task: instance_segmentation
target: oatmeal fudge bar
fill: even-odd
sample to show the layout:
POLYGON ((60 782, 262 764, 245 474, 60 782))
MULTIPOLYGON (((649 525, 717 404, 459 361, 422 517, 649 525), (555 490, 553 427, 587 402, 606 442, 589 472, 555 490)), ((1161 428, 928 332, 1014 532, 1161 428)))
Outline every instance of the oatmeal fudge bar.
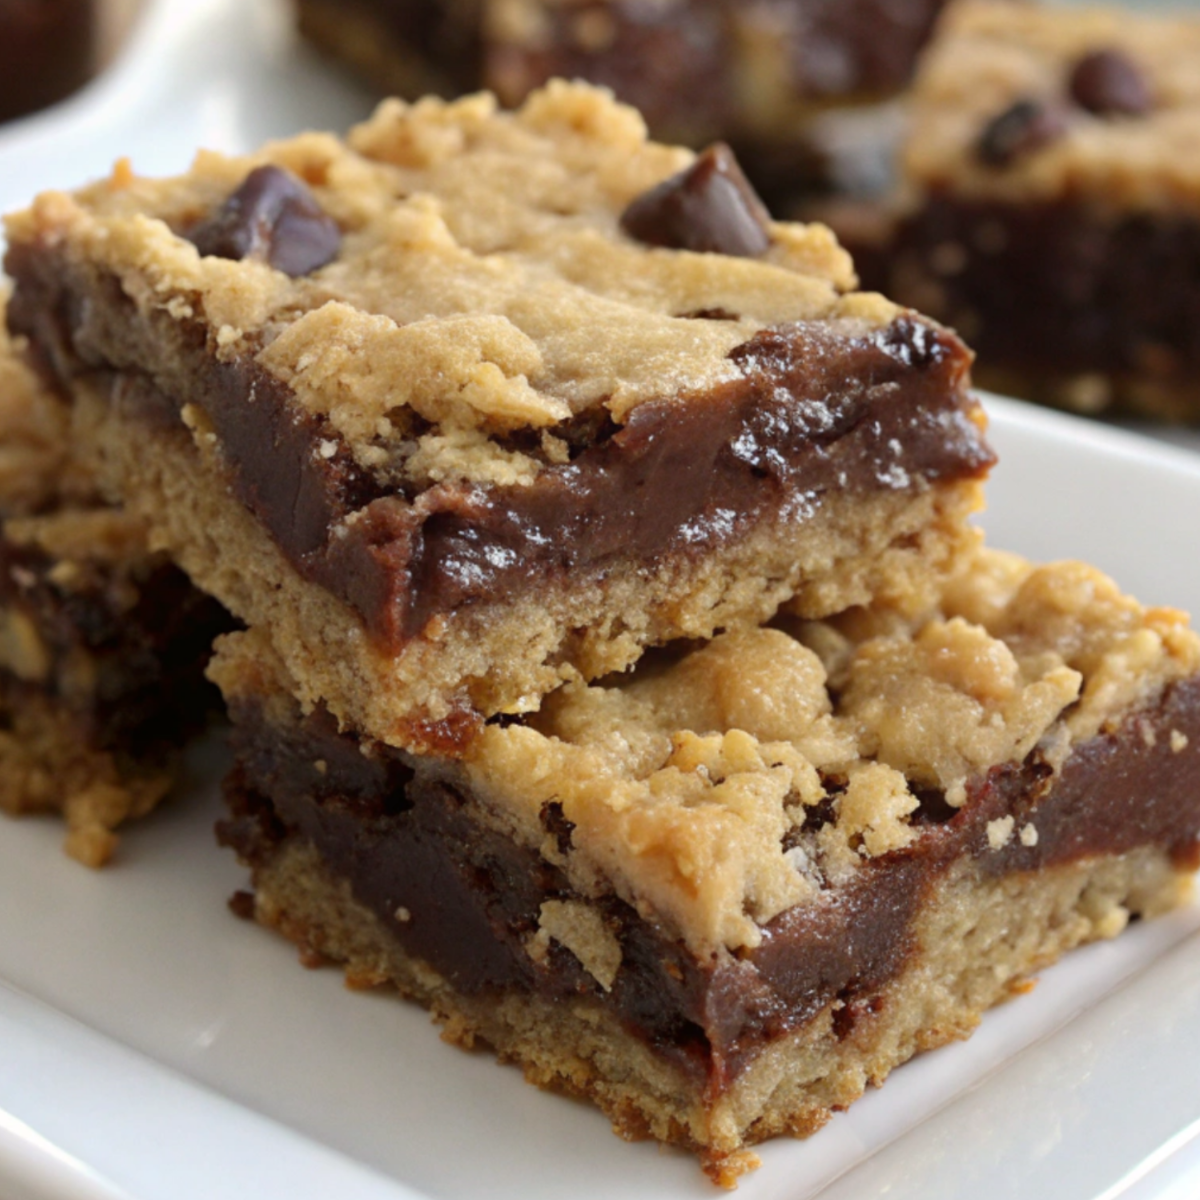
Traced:
POLYGON ((498 114, 490 97, 386 104, 345 142, 311 133, 240 159, 204 153, 184 178, 140 180, 126 168, 76 195, 48 194, 10 221, 7 266, 17 283, 10 319, 56 367, 104 456, 106 478, 199 584, 274 642, 306 705, 322 701, 341 722, 391 745, 448 749, 469 740, 485 715, 530 710, 561 681, 625 669, 649 645, 762 623, 786 600, 813 618, 882 596, 917 609, 975 534, 967 524, 992 459, 967 382, 969 353, 950 332, 875 295, 855 293, 849 261, 825 229, 772 223, 725 148, 694 154, 648 142, 640 117, 595 88, 554 83, 515 114, 498 114))
POLYGON ((202 675, 213 637, 232 626, 218 604, 194 591, 181 571, 149 551, 143 522, 100 501, 90 474, 72 450, 67 405, 43 388, 0 331, 0 809, 8 813, 61 812, 67 823, 66 851, 88 865, 99 866, 112 855, 118 825, 153 808, 174 783, 179 745, 201 726, 216 697, 202 675))
POLYGON ((1090 412, 1121 407, 1169 419, 1200 419, 1200 344, 1194 335, 1200 302, 1200 19, 1184 15, 1143 15, 1108 9, 1039 8, 973 0, 948 12, 914 84, 912 125, 903 167, 908 193, 890 254, 885 290, 955 326, 979 354, 978 380, 992 387, 1090 412))
POLYGON ((897 135, 896 113, 884 102, 907 86, 916 58, 946 0, 664 0, 483 0, 448 5, 439 0, 298 0, 299 27, 316 45, 348 63, 385 92, 410 97, 430 92, 449 97, 486 87, 511 107, 553 77, 582 79, 611 88, 619 98, 642 111, 655 137, 699 147, 717 139, 731 141, 756 184, 775 204, 812 189, 867 187, 897 135))
POLYGON ((1038 567, 1014 556, 986 551, 948 586, 937 611, 918 621, 887 609, 859 609, 830 620, 724 633, 697 650, 647 657, 626 677, 563 687, 535 717, 491 724, 463 761, 415 756, 342 732, 321 708, 302 715, 267 641, 257 632, 222 639, 211 672, 230 703, 236 754, 221 837, 251 867, 254 889, 237 906, 297 942, 306 960, 335 959, 355 986, 389 983, 430 1007, 455 1042, 484 1040, 536 1082, 591 1097, 627 1138, 649 1136, 697 1150, 713 1178, 726 1183, 753 1163, 744 1147, 779 1133, 807 1135, 916 1052, 969 1034, 986 1008, 1027 989, 1029 977, 1071 948, 1181 903, 1200 855, 1200 642, 1176 610, 1145 609, 1092 568, 1074 562, 1038 567))

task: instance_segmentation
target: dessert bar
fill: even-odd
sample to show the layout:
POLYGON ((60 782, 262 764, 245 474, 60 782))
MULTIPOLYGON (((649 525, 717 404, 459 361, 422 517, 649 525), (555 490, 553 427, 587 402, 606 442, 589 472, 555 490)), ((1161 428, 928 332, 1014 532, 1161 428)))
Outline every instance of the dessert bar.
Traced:
POLYGON ((1200 345, 1194 335, 1200 306, 1200 22, 1193 16, 1017 5, 971 0, 947 13, 914 84, 911 128, 902 171, 907 195, 881 286, 895 297, 952 324, 980 355, 976 379, 998 389, 1088 412, 1122 408, 1176 420, 1200 418, 1200 345))
POLYGON ((886 606, 719 635, 703 647, 653 653, 623 677, 564 686, 535 716, 491 723, 463 760, 414 755, 342 731, 321 707, 305 714, 261 631, 222 638, 211 671, 229 703, 237 762, 225 788, 231 811, 219 834, 251 868, 254 891, 240 906, 300 945, 305 961, 336 960, 355 987, 388 983, 431 1008, 453 1042, 485 1041, 535 1082, 592 1098, 627 1138, 648 1136, 697 1150, 713 1179, 727 1183, 754 1163, 745 1147, 779 1133, 807 1135, 916 1052, 968 1035, 986 1008, 1028 989, 1030 976, 1079 943, 1117 935, 1131 917, 1154 915, 1182 902, 1200 852, 1200 643, 1178 611, 1144 608, 1079 562, 1042 566, 987 550, 948 585, 937 609, 917 620, 886 606))
POLYGON ((100 450, 104 478, 200 586, 272 641, 306 706, 320 702, 342 723, 389 744, 451 752, 467 743, 487 716, 531 710, 559 683, 627 668, 647 646, 763 623, 784 603, 814 619, 878 597, 916 612, 975 534, 967 523, 992 460, 966 376, 971 355, 952 333, 875 295, 854 292, 850 262, 824 227, 773 223, 724 147, 695 154, 648 142, 641 118, 596 88, 558 83, 534 94, 516 114, 497 113, 491 97, 385 104, 345 141, 310 133, 242 159, 204 153, 181 179, 141 180, 122 163, 110 178, 71 196, 50 192, 8 222, 7 268, 17 283, 9 318, 74 394, 77 418, 100 450))
POLYGON ((552 77, 583 79, 607 87, 643 113, 656 137, 699 147, 719 138, 733 143, 758 184, 791 192, 818 182, 844 158, 854 161, 859 154, 834 154, 823 133, 831 114, 848 107, 861 110, 900 91, 908 82, 915 60, 946 0, 665 0, 494 0, 449 4, 434 0, 298 0, 299 27, 316 44, 351 65, 386 93, 414 97, 430 92, 449 97, 483 88, 494 91, 505 105, 514 106, 552 77))
POLYGON ((182 741, 201 727, 216 697, 202 675, 213 637, 232 626, 218 604, 194 590, 181 571, 148 549, 143 522, 100 501, 90 474, 72 450, 67 405, 43 388, 0 333, 0 809, 14 815, 46 811, 61 812, 67 824, 66 851, 87 865, 100 866, 116 848, 116 826, 153 808, 173 784, 182 741))

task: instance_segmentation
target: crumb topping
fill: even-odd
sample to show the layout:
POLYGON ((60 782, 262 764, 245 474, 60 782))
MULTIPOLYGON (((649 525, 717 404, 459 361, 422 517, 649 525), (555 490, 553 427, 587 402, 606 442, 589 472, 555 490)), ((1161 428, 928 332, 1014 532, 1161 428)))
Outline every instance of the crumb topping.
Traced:
POLYGON ((241 158, 203 151, 185 177, 151 181, 123 169, 76 194, 48 193, 8 222, 10 242, 50 242, 71 260, 114 274, 141 311, 203 326, 218 359, 253 358, 344 440, 361 466, 394 482, 463 478, 484 482, 528 480, 551 455, 534 436, 514 447, 495 440, 522 431, 545 432, 598 407, 619 423, 646 400, 686 401, 739 373, 728 353, 765 327, 812 319, 883 324, 899 311, 878 298, 856 294, 850 261, 824 227, 768 223, 769 246, 754 258, 645 246, 620 229, 620 217, 631 201, 696 161, 692 152, 648 142, 641 118, 597 88, 557 82, 532 95, 516 113, 501 113, 487 94, 455 101, 386 102, 345 140, 309 133, 241 158), (310 244, 318 217, 336 221, 341 240, 332 260, 294 277, 270 263, 318 260, 329 248, 310 244), (282 244, 290 237, 309 239, 293 254, 282 244), (277 167, 301 182, 284 187, 277 167), (242 259, 222 256, 249 246, 242 259))
POLYGON ((1117 208, 1166 209, 1200 196, 1200 19, 1183 15, 1130 13, 1118 9, 1015 5, 994 0, 967 0, 949 8, 922 63, 913 91, 911 130, 905 152, 907 174, 921 188, 949 187, 969 196, 1045 200, 1092 193, 1117 208))
MULTIPOLYGON (((560 866, 585 897, 615 890, 644 914, 675 928, 697 954, 756 946, 767 921, 830 884, 845 882, 870 859, 905 849, 920 834, 916 816, 932 794, 951 807, 964 803, 969 785, 995 765, 1020 762, 1034 752, 1056 772, 1075 746, 1153 702, 1166 684, 1200 670, 1200 643, 1179 611, 1142 607, 1091 566, 1070 562, 1038 567, 1013 555, 985 550, 951 582, 939 610, 916 621, 885 610, 861 610, 829 621, 731 632, 669 663, 645 664, 630 676, 601 684, 565 686, 527 723, 488 727, 465 770, 489 818, 560 866), (539 818, 547 805, 557 805, 570 836, 547 833, 539 818)), ((1036 826, 1002 817, 987 829, 992 847, 1037 844, 1036 826)))

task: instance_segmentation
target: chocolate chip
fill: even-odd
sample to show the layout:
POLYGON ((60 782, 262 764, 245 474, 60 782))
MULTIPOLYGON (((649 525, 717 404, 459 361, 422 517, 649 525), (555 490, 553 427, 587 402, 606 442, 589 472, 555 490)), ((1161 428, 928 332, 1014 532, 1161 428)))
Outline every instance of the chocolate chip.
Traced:
POLYGON ((936 327, 914 319, 907 315, 901 315, 889 324, 876 338, 877 343, 884 352, 905 367, 924 369, 946 358, 947 346, 936 327))
POLYGON ((745 257, 759 256, 770 246, 769 213, 740 168, 729 146, 718 143, 705 150, 690 167, 632 200, 621 217, 621 226, 630 236, 651 245, 745 257))
POLYGON ((571 836, 577 826, 565 817, 561 803, 553 801, 543 805, 540 812, 540 822, 547 833, 554 837, 559 852, 566 857, 573 848, 571 836))
POLYGON ((237 260, 258 259, 293 277, 302 276, 330 262, 340 250, 341 232, 335 221, 323 212, 307 187, 292 174, 274 165, 255 168, 212 216, 191 230, 187 237, 202 254, 237 260))
POLYGON ((1066 129, 1066 122, 1061 112, 1034 99, 1021 99, 995 117, 985 126, 976 145, 976 152, 980 160, 991 166, 1006 166, 1018 158, 1039 148, 1062 135, 1066 129))
POLYGON ((1079 59, 1071 73, 1068 86, 1070 95, 1081 107, 1097 115, 1143 115, 1152 108, 1152 98, 1148 84, 1138 66, 1119 50, 1105 49, 1092 52, 1079 59))

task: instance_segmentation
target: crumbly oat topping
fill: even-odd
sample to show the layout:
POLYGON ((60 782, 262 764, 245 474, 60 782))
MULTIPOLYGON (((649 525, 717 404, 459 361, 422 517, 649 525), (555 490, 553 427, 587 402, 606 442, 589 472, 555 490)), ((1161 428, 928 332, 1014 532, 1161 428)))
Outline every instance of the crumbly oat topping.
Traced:
MULTIPOLYGON (((566 686, 527 724, 488 727, 466 769, 491 819, 562 867, 585 897, 615 889, 629 902, 678 931, 696 954, 758 945, 765 922, 831 883, 844 882, 870 858, 901 850, 920 834, 912 818, 931 791, 953 806, 964 802, 968 783, 995 765, 1020 761, 1035 750, 1056 771, 1074 746, 1154 700, 1165 685, 1200 670, 1200 642, 1179 611, 1143 608, 1094 568, 1070 562, 1038 567, 1015 556, 986 550, 952 582, 938 611, 914 622, 893 612, 861 610, 833 621, 728 633, 670 663, 641 666, 632 676, 603 684, 566 686), (570 827, 569 845, 542 828, 539 815, 554 803, 570 827)), ((993 847, 1036 844, 1036 826, 997 820, 987 832, 993 847)))
POLYGON ((905 153, 908 176, 921 188, 951 187, 962 195, 1020 200, 1071 198, 1090 193, 1115 208, 1168 209, 1200 200, 1200 20, 1182 15, 1149 15, 1110 8, 1017 5, 990 0, 967 0, 948 9, 914 84, 911 131, 905 153), (997 164, 978 153, 981 138, 993 123, 1022 103, 1035 105, 1040 118, 1055 121, 1055 134, 997 164), (1149 104, 1141 113, 1128 100, 1129 80, 1106 78, 1103 85, 1112 94, 1107 105, 1094 98, 1095 80, 1083 88, 1077 70, 1088 59, 1093 66, 1101 52, 1120 55, 1126 73, 1144 82, 1149 104))
POLYGON ((518 431, 544 431, 599 405, 621 423, 633 408, 651 399, 684 400, 737 374, 728 352, 765 326, 809 318, 885 324, 897 311, 878 298, 854 294, 851 262, 824 227, 771 223, 768 250, 756 259, 646 247, 620 231, 619 218, 631 200, 693 161, 691 152, 650 143, 640 117, 597 88, 557 82, 532 95, 517 113, 500 113, 486 94, 457 101, 386 102, 345 141, 309 133, 243 158, 201 152, 188 176, 166 180, 139 179, 125 164, 108 179, 70 196, 49 192, 9 221, 10 240, 59 243, 68 258, 114 274, 140 310, 206 326, 211 350, 222 360, 251 356, 344 439, 360 464, 391 482, 425 483, 450 476, 488 482, 528 480, 548 453, 534 440, 515 448, 494 440, 518 431), (227 202, 253 168, 273 163, 298 177, 341 230, 341 250, 329 264, 293 279, 254 255, 240 261, 199 253, 187 236, 227 202))

